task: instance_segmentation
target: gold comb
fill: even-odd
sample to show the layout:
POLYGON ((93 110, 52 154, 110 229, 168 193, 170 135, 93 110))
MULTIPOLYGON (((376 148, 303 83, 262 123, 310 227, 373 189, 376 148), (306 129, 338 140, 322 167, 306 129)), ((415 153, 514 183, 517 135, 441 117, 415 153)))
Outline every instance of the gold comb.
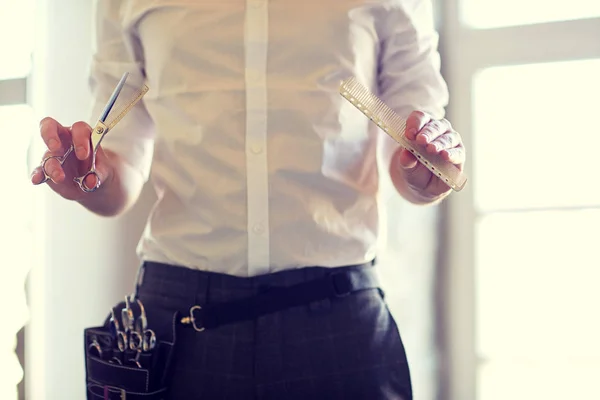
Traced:
POLYGON ((455 165, 447 161, 439 154, 428 153, 425 148, 405 138, 406 120, 401 117, 376 96, 365 87, 357 81, 356 77, 351 77, 341 82, 339 89, 340 94, 404 148, 413 153, 419 162, 429 169, 432 173, 440 178, 451 188, 456 191, 462 190, 467 181, 466 175, 455 165))

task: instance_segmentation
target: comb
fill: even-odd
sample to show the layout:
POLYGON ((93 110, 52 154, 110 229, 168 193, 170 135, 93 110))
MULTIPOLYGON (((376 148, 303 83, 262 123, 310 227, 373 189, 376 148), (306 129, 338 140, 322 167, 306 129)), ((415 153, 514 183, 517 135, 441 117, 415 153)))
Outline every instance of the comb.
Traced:
POLYGON ((140 88, 136 88, 130 93, 123 93, 123 102, 120 106, 116 104, 115 107, 114 112, 109 113, 108 121, 107 126, 109 130, 111 129, 129 113, 129 112, 143 97, 147 93, 149 89, 147 85, 144 85, 140 88))
POLYGON ((425 147, 408 140, 405 136, 406 120, 401 117, 381 100, 360 83, 359 83, 355 77, 351 77, 341 82, 339 89, 340 94, 367 117, 403 147, 410 151, 416 157, 417 161, 424 165, 435 175, 441 179, 451 188, 456 191, 462 190, 466 183, 467 179, 466 175, 455 165, 447 161, 439 154, 427 153, 425 147))
POLYGON ((117 125, 134 107, 144 96, 149 90, 148 86, 144 84, 139 74, 134 74, 126 72, 121 79, 115 91, 109 100, 110 108, 101 116, 92 132, 91 138, 93 149, 96 149, 101 142, 105 135, 117 125))

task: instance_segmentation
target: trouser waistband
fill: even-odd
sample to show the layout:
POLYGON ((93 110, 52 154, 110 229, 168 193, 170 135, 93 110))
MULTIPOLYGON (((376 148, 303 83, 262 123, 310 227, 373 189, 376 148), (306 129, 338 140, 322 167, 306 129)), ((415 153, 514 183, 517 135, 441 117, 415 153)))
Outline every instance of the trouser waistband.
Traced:
POLYGON ((379 288, 379 282, 372 263, 335 268, 311 267, 285 271, 255 277, 243 278, 216 273, 189 269, 155 262, 145 262, 142 266, 141 276, 138 294, 143 297, 147 295, 152 297, 163 296, 175 301, 183 316, 182 322, 192 326, 197 330, 212 329, 222 325, 253 319, 290 308, 328 299, 345 296, 358 291, 379 288))

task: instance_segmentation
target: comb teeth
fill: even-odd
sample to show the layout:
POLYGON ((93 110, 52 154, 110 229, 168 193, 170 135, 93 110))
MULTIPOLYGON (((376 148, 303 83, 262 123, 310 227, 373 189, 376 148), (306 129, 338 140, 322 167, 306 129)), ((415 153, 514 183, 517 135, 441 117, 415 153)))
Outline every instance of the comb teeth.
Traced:
POLYGON ((147 85, 143 85, 143 86, 135 91, 134 94, 128 97, 127 102, 119 102, 118 109, 113 110, 109 115, 110 122, 105 123, 109 130, 113 128, 118 122, 124 118, 127 114, 143 97, 147 93, 149 89, 147 85), (112 117, 113 113, 116 116, 112 117))
POLYGON ((369 90, 359 83, 355 77, 351 77, 341 83, 340 90, 341 94, 363 113, 384 130, 393 128, 403 133, 406 126, 406 121, 402 118, 381 100, 372 94, 369 90))
POLYGON ((429 169, 433 174, 437 176, 456 191, 460 191, 466 183, 467 179, 465 175, 453 164, 446 161, 438 154, 427 153, 424 149, 418 148, 416 144, 411 143, 404 135, 406 126, 406 121, 353 77, 351 77, 341 82, 339 90, 340 94, 377 125, 403 147, 407 149, 414 154, 418 161, 429 169))

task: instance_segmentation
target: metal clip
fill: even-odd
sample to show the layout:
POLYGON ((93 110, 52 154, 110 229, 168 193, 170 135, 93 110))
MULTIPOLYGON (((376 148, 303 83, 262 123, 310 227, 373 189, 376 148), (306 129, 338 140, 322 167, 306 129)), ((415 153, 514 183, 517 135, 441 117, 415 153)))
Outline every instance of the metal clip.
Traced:
POLYGON ((196 331, 201 332, 205 330, 205 328, 203 327, 198 327, 196 324, 196 320, 194 315, 194 311, 196 310, 200 310, 203 308, 200 306, 196 305, 190 308, 190 315, 186 317, 183 317, 180 322, 187 325, 191 324, 196 331))

